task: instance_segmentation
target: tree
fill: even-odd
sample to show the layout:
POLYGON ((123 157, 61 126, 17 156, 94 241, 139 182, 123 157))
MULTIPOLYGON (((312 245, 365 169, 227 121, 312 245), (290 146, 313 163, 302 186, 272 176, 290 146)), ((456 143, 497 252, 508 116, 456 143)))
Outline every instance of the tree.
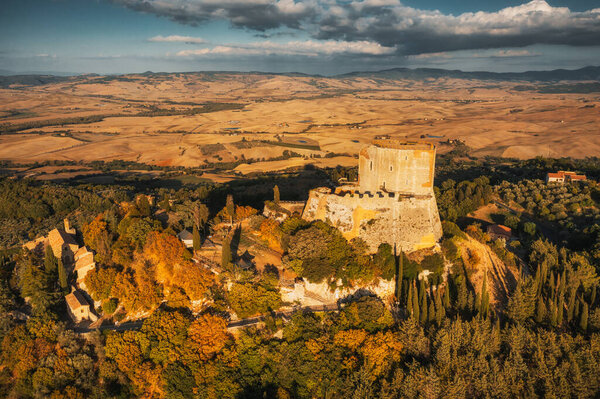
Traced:
POLYGON ((59 284, 64 293, 68 290, 67 273, 64 265, 61 259, 58 259, 58 276, 59 284))
POLYGON ((189 347, 196 353, 200 361, 205 361, 211 358, 222 350, 229 338, 227 330, 227 321, 221 317, 205 313, 190 324, 187 338, 189 347))
POLYGON ((588 322, 588 304, 584 301, 582 301, 582 305, 583 305, 581 313, 579 325, 580 329, 584 332, 587 332, 588 322))
POLYGON ((420 318, 419 320, 421 324, 425 324, 427 322, 428 318, 428 304, 427 295, 428 294, 424 293, 421 297, 420 312, 420 318))
POLYGON ((205 232, 204 230, 209 217, 209 209, 205 204, 201 203, 196 203, 194 207, 193 214, 194 222, 198 229, 202 229, 205 232))
POLYGON ((47 245, 45 249, 44 265, 45 267, 46 273, 50 276, 56 275, 56 274, 58 270, 58 260, 54 254, 54 253, 51 246, 47 245))
POLYGON ((201 240, 198 228, 199 227, 195 224, 194 223, 193 230, 193 250, 196 251, 200 250, 201 246, 201 240))
POLYGON ((232 262, 231 243, 229 238, 225 238, 222 243, 221 264, 222 267, 227 270, 229 269, 229 266, 232 262))
POLYGON ((273 201, 275 204, 279 204, 280 200, 280 193, 279 188, 276 184, 273 189, 274 197, 273 201))
POLYGON ((235 213, 235 207, 233 199, 233 195, 229 194, 226 199, 226 209, 227 213, 230 218, 230 225, 233 225, 233 220, 235 213))
POLYGON ((151 215, 151 211, 150 204, 148 200, 147 196, 142 194, 138 197, 137 206, 140 216, 145 217, 147 217, 151 215))

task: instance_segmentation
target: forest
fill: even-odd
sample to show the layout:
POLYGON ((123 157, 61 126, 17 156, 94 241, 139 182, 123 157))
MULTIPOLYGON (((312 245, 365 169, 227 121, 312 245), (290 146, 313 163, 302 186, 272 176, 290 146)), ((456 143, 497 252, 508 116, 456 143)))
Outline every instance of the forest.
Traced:
POLYGON ((383 243, 375 254, 368 254, 361 240, 346 241, 336 228, 323 222, 307 223, 295 214, 280 222, 261 215, 265 200, 275 209, 282 200, 302 200, 311 186, 332 185, 341 177, 353 179, 356 169, 338 168, 261 176, 222 184, 148 188, 135 184, 96 185, 73 182, 61 184, 3 178, 0 182, 0 396, 18 398, 332 398, 596 397, 600 396, 600 313, 598 294, 600 257, 600 220, 598 188, 594 180, 600 176, 600 160, 538 159, 527 161, 463 158, 464 153, 439 157, 435 191, 444 232, 440 253, 395 254, 389 245, 383 243), (26 252, 20 245, 59 226, 67 216, 78 231, 77 239, 95 252, 96 268, 84 279, 99 315, 115 322, 143 318, 141 328, 122 331, 102 330, 80 333, 68 318, 64 296, 74 277, 65 275, 62 264, 50 251, 26 252), (278 289, 283 272, 317 283, 354 288, 380 280, 396 282, 396 295, 392 302, 370 295, 344 300, 334 312, 297 311, 285 320, 274 312, 286 306, 278 289), (474 242, 487 248, 518 275, 506 303, 494 302, 489 290, 493 276, 485 274, 478 288, 473 282, 480 256, 464 249, 474 242), (513 230, 513 241, 494 240, 469 214, 497 201, 517 212, 501 211, 491 217, 513 230), (240 246, 246 244, 282 253, 281 268, 240 268, 240 246), (561 168, 586 172, 589 182, 570 185, 545 185, 542 174, 561 168), (193 253, 209 236, 224 248, 212 271, 195 262, 193 253), (228 327, 232 314, 241 319, 264 314, 264 324, 234 330, 228 327), (194 247, 188 250, 175 235, 184 228, 194 233, 194 247), (427 270, 427 280, 417 277, 427 270), (157 198, 152 205, 146 195, 157 198))

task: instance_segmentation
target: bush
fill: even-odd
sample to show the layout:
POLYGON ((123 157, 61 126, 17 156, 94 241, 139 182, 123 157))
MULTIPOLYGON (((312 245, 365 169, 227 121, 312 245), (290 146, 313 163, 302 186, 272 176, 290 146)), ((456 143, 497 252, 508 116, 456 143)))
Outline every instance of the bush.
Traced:
POLYGON ((109 315, 113 314, 116 310, 118 306, 118 300, 115 298, 111 298, 102 302, 102 309, 104 314, 109 315))

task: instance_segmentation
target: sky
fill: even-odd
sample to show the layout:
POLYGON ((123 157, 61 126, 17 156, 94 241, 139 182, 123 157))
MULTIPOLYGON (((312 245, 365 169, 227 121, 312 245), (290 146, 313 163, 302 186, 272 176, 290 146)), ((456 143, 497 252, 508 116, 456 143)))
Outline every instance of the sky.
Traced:
POLYGON ((296 72, 326 75, 400 67, 415 68, 419 67, 504 72, 517 72, 529 70, 573 69, 600 64, 600 0, 534 0, 527 2, 512 0, 305 0, 0 0, 0 74, 23 73, 87 73, 114 74, 144 72, 231 71, 296 72))

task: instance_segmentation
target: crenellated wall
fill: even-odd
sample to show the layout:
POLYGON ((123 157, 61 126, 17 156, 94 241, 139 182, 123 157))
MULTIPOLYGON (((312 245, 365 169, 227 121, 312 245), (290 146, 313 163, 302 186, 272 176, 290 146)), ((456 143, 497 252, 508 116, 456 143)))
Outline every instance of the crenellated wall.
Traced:
POLYGON ((359 236, 367 243, 371 251, 375 252, 381 243, 388 243, 400 250, 408 252, 435 246, 443 235, 433 188, 433 182, 435 159, 435 146, 429 143, 408 142, 400 142, 393 140, 375 140, 372 145, 361 150, 359 160, 359 184, 355 186, 338 187, 334 192, 324 187, 312 190, 303 212, 303 218, 309 221, 318 220, 328 221, 339 229, 348 240, 359 236))
POLYGON ((329 221, 332 225, 338 228, 348 240, 357 237, 362 238, 368 245, 371 251, 375 252, 381 243, 388 243, 398 250, 409 252, 434 246, 442 236, 442 231, 436 202, 434 195, 416 196, 406 196, 385 192, 369 193, 349 192, 338 194, 332 193, 327 187, 311 191, 303 213, 303 218, 308 221, 319 220, 329 221))

